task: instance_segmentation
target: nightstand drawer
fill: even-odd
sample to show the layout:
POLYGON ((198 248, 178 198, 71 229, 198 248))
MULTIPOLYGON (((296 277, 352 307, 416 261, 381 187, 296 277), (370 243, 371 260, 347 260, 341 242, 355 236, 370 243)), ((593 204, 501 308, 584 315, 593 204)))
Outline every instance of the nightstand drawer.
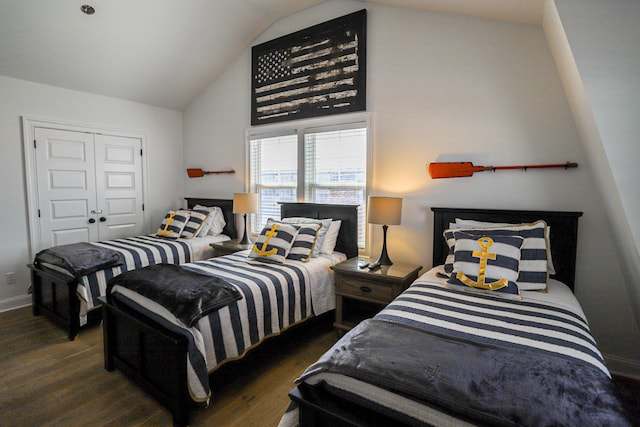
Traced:
POLYGON ((379 282, 371 281, 364 279, 359 279, 343 276, 336 284, 336 292, 341 294, 375 300, 383 302, 390 302, 393 298, 393 286, 386 284, 380 284, 379 282))

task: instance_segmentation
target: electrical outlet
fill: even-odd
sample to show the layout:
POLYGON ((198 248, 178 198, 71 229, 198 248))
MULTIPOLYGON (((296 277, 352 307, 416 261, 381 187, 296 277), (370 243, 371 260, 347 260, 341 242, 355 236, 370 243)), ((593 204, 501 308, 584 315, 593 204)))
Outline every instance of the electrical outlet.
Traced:
POLYGON ((6 284, 8 285, 12 285, 16 284, 16 281, 15 272, 8 272, 10 273, 6 273, 6 284))

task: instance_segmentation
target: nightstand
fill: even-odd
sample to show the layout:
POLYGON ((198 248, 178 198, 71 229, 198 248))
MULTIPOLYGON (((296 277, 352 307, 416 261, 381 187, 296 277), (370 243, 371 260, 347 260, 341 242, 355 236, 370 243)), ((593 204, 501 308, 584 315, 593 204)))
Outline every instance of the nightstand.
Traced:
POLYGON ((240 243, 236 240, 230 240, 222 242, 212 243, 209 245, 214 249, 215 257, 227 255, 232 254, 239 251, 246 250, 251 248, 253 244, 244 244, 240 243))
POLYGON ((362 320, 373 316, 409 286, 417 278, 422 266, 417 266, 398 264, 394 264, 390 266, 382 266, 379 270, 370 271, 366 268, 360 269, 359 264, 368 263, 368 259, 355 257, 331 267, 335 274, 336 302, 336 318, 334 326, 341 335, 343 331, 349 330, 362 320))

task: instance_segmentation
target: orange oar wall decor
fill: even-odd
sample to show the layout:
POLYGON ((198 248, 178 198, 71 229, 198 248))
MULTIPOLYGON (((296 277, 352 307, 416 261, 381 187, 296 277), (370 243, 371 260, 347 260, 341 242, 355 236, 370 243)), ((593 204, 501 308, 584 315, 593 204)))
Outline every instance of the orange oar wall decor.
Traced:
POLYGON ((234 174, 236 170, 232 170, 210 171, 203 171, 202 169, 196 168, 188 168, 187 171, 189 178, 197 178, 205 176, 203 175, 214 174, 234 174))
POLYGON ((558 164, 518 165, 520 166, 474 166, 472 162, 437 162, 428 164, 428 170, 431 178, 434 179, 444 178, 467 177, 471 176, 476 172, 512 169, 521 169, 525 171, 529 169, 554 168, 575 168, 579 165, 573 162, 569 162, 558 164))

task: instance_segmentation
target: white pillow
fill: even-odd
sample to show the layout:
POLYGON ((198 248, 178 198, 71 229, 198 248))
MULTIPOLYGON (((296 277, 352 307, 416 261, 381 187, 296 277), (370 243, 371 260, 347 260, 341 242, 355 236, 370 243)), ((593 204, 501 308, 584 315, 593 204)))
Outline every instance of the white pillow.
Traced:
POLYGON ((320 253, 325 254, 332 254, 334 251, 336 245, 339 232, 341 225, 341 220, 332 221, 330 226, 321 245, 320 253))
MULTIPOLYGON (((458 228, 462 227, 467 228, 493 228, 498 227, 519 225, 520 224, 504 223, 496 223, 462 219, 460 218, 455 218, 457 227, 449 227, 452 228, 458 228)), ((546 232, 545 236, 547 241, 547 266, 549 274, 554 274, 556 273, 551 255, 550 232, 550 226, 547 226, 546 232)))
POLYGON ((217 235, 222 233, 226 222, 224 219, 224 215, 221 209, 216 206, 212 207, 208 207, 200 205, 196 205, 193 209, 204 210, 208 210, 210 213, 208 218, 204 225, 200 230, 197 236, 202 237, 206 236, 207 234, 212 235, 217 235))

